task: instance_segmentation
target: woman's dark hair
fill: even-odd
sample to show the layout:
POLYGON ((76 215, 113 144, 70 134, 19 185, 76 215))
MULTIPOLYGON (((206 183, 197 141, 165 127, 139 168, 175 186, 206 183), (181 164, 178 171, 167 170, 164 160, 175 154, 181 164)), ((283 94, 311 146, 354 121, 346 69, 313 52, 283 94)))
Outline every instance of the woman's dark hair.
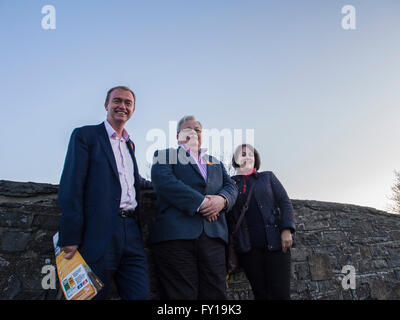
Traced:
POLYGON ((241 155, 243 147, 246 147, 254 152, 254 168, 258 171, 260 167, 261 161, 259 153, 252 145, 248 144, 240 144, 236 149, 232 157, 232 165, 234 168, 238 168, 240 167, 238 163, 236 162, 235 158, 237 159, 239 155, 239 152, 241 155))

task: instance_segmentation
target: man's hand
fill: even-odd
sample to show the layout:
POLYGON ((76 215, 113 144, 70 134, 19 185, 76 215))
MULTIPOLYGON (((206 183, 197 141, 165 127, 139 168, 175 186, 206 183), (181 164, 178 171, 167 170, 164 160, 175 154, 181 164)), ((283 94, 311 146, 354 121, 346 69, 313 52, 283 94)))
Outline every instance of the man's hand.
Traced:
POLYGON ((74 246, 69 246, 61 247, 60 249, 65 252, 64 257, 67 259, 71 259, 75 253, 78 248, 78 245, 72 245, 74 246))
POLYGON ((286 229, 282 231, 281 236, 282 250, 285 254, 287 250, 288 249, 293 245, 291 244, 293 243, 291 231, 288 229, 286 229))
POLYGON ((199 212, 210 222, 216 221, 219 215, 220 211, 222 211, 225 206, 225 200, 222 196, 216 195, 206 195, 206 200, 200 208, 199 212))
POLYGON ((199 147, 199 143, 197 134, 195 130, 193 129, 187 128, 180 131, 178 137, 178 144, 183 144, 190 148, 192 150, 193 150, 197 151, 199 147))
MULTIPOLYGON (((199 214, 200 212, 203 216, 203 212, 206 210, 210 210, 211 207, 212 209, 212 203, 211 203, 209 198, 206 196, 203 203, 199 209, 199 214)), ((216 220, 216 218, 214 216, 210 217, 210 216, 206 219, 210 222, 212 222, 216 220)))

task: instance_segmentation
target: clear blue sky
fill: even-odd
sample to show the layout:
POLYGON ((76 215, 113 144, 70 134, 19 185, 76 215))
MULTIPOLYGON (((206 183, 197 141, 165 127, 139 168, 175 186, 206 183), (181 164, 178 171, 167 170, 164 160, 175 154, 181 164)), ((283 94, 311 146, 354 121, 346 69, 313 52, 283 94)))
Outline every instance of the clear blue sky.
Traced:
POLYGON ((104 100, 107 88, 121 84, 130 86, 137 95, 136 112, 126 126, 136 145, 138 162, 143 176, 147 175, 146 151, 154 142, 145 140, 149 129, 158 128, 167 131, 169 122, 188 114, 195 114, 205 128, 254 129, 256 146, 262 155, 262 170, 272 170, 285 186, 291 198, 351 203, 385 209, 394 177, 393 170, 400 170, 400 105, 400 1, 378 0, 346 1, 188 0, 148 1, 0 0, 0 95, 1 107, 0 130, 1 142, 0 179, 58 184, 70 135, 74 127, 99 123, 105 119, 104 100), (348 3, 356 8, 356 30, 344 30, 341 26, 341 8, 348 3), (42 7, 49 4, 56 8, 56 30, 42 30, 42 7))

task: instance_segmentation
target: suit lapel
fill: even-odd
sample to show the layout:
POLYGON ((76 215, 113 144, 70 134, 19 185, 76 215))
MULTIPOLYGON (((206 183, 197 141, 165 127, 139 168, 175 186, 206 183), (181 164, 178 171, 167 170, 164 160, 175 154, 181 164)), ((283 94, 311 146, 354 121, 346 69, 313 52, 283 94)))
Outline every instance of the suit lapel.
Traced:
POLYGON ((178 149, 178 160, 184 153, 184 155, 187 159, 187 160, 190 164, 190 165, 199 176, 204 180, 204 178, 202 174, 201 173, 200 169, 199 169, 197 164, 191 155, 187 152, 186 151, 183 147, 179 146, 178 149))
POLYGON ((132 159, 133 164, 134 168, 134 186, 136 190, 136 196, 138 200, 138 198, 140 187, 140 177, 136 160, 135 153, 135 146, 131 140, 129 139, 127 142, 127 146, 132 159))
POLYGON ((127 142, 127 146, 133 161, 135 160, 134 151, 135 153, 135 148, 133 142, 129 139, 127 142))
POLYGON ((207 167, 206 165, 207 171, 207 183, 208 185, 211 181, 212 177, 214 173, 215 165, 213 165, 211 161, 212 159, 213 158, 209 155, 207 155, 207 167))
POLYGON ((99 137, 100 143, 105 153, 110 164, 115 175, 119 182, 119 177, 117 169, 116 161, 114 155, 108 135, 104 123, 103 123, 99 125, 99 137))
POLYGON ((136 179, 136 175, 138 172, 138 170, 135 155, 135 147, 132 141, 130 139, 126 142, 127 144, 127 146, 132 159, 133 164, 134 168, 134 169, 135 181, 136 179))

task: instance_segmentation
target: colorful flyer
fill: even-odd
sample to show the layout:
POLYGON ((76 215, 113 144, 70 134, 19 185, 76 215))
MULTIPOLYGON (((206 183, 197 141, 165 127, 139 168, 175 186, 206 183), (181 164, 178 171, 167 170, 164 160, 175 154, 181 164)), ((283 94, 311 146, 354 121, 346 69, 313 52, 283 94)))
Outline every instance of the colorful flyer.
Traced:
POLYGON ((103 286, 101 280, 97 277, 86 263, 79 252, 77 250, 71 259, 66 259, 64 256, 65 252, 63 251, 57 246, 59 235, 57 231, 53 238, 56 258, 57 272, 64 295, 67 300, 91 300, 103 286))

